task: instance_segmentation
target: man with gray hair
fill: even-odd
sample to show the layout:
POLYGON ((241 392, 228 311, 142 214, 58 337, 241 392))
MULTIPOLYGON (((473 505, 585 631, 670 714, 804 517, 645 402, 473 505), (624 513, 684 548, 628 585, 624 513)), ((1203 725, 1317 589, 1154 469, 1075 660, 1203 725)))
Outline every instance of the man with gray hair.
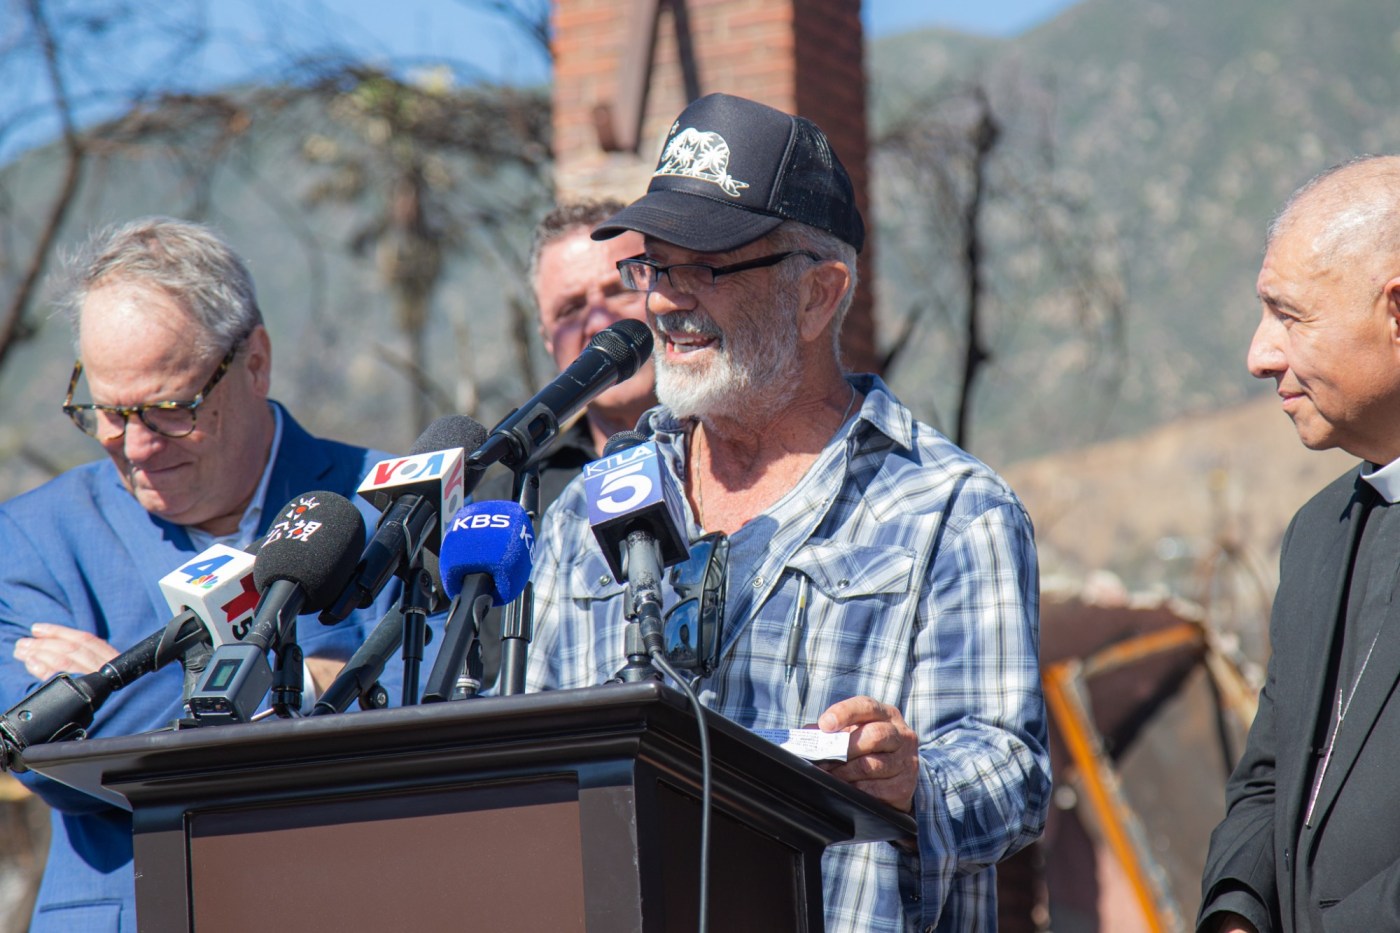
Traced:
POLYGON ((1261 315, 1246 357, 1251 375, 1274 381, 1283 411, 1308 449, 1339 448, 1363 461, 1320 492, 1297 512, 1284 536, 1270 630, 1272 656, 1244 753, 1226 786, 1226 816, 1212 835, 1197 929, 1233 933, 1400 930, 1400 809, 1394 806, 1400 735, 1400 638, 1396 638, 1396 554, 1400 544, 1400 316, 1400 156, 1362 158, 1327 170, 1297 190, 1270 228, 1257 286, 1261 315))
MULTIPOLYGON (((55 673, 89 673, 157 629, 171 615, 157 581, 215 542, 245 547, 266 530, 281 505, 302 492, 321 488, 351 495, 361 479, 384 454, 316 438, 303 430, 279 404, 269 401, 271 346, 247 268, 230 247, 204 226, 165 218, 149 218, 101 231, 71 263, 61 303, 72 323, 77 357, 62 410, 102 447, 108 458, 74 468, 37 489, 0 505, 0 709, 9 708, 55 673)), ((136 931, 130 815, 29 772, 19 777, 53 807, 52 840, 31 931, 136 931)), ((139 733, 165 726, 181 715, 182 673, 172 665, 113 695, 97 714, 90 736, 139 733)), ((313 684, 323 689, 365 636, 371 611, 335 627, 313 626, 298 633, 313 684)))
MULTIPOLYGON (((700 685, 702 703, 750 729, 797 729, 815 722, 824 732, 848 732, 846 762, 824 765, 833 774, 916 819, 918 837, 903 844, 837 845, 822 859, 826 931, 991 931, 996 925, 994 864, 1040 834, 1050 789, 1045 714, 1039 679, 1037 574, 1031 525, 1018 499, 997 475, 910 414, 877 376, 845 374, 838 354, 841 325, 854 293, 864 228, 849 178, 823 133, 811 122, 741 98, 718 94, 695 101, 676 120, 646 195, 593 231, 598 240, 635 230, 643 235, 644 253, 619 262, 623 283, 645 295, 656 348, 658 406, 641 423, 682 494, 689 540, 717 531, 729 535, 728 588, 716 671, 700 685)), ((534 575, 536 624, 527 688, 552 689, 599 685, 623 666, 625 588, 593 542, 583 482, 575 482, 555 504, 541 528, 534 575)))

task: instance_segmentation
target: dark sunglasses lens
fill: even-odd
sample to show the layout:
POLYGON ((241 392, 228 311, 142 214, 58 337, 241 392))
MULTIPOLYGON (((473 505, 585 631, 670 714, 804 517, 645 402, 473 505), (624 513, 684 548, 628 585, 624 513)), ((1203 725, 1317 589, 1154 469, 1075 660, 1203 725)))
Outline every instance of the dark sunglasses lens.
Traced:
POLYGON ((665 635, 667 656, 671 663, 692 670, 697 666, 699 659, 697 644, 700 635, 698 626, 699 616, 699 601, 692 598, 679 603, 668 613, 665 623, 665 635))
POLYGON ((702 676, 712 673, 717 664, 724 609, 728 548, 728 538, 721 533, 714 533, 691 543, 689 558, 671 569, 669 580, 680 601, 667 613, 665 624, 668 659, 678 667, 698 672, 702 676))
POLYGON ((684 561, 672 567, 670 571, 671 583, 676 592, 683 598, 698 596, 699 592, 690 592, 700 588, 705 582, 714 550, 714 541, 708 538, 703 538, 690 544, 689 557, 684 561))

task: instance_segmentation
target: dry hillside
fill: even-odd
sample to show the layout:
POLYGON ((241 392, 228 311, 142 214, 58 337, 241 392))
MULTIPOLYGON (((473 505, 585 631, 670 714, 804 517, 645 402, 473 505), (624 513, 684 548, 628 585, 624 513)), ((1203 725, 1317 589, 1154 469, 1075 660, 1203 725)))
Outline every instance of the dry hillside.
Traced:
POLYGON ((1235 556, 1231 570, 1249 569, 1249 575, 1227 574, 1233 586, 1271 592, 1275 584, 1278 549, 1287 522, 1303 502, 1356 461, 1340 451, 1312 452, 1300 446, 1292 425, 1272 396, 1218 412, 1183 419, 1140 435, 1016 464, 1002 471, 1024 501, 1035 523, 1047 591, 1078 586, 1095 571, 1111 570, 1133 591, 1166 586, 1175 594, 1209 603, 1211 595, 1202 589, 1202 569, 1226 544, 1235 556))

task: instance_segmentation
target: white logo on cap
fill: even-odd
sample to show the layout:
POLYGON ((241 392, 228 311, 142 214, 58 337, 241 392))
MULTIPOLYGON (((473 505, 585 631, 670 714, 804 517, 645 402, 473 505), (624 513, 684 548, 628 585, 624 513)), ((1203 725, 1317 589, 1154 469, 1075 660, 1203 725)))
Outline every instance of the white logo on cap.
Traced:
POLYGON ((736 180, 727 172, 730 153, 730 145, 718 134, 689 127, 673 137, 666 147, 654 176, 683 176, 714 183, 731 197, 740 198, 740 190, 749 187, 748 183, 736 180))

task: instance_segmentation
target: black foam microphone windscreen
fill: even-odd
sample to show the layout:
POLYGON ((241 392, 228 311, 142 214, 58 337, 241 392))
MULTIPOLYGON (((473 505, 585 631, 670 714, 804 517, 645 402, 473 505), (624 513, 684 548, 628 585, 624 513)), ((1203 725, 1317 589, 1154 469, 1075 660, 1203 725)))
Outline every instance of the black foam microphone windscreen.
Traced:
POLYGON ((329 606, 347 583, 356 566, 364 546, 365 524, 360 511, 344 497, 334 492, 321 490, 306 493, 292 499, 280 512, 257 556, 254 568, 255 586, 262 593, 275 581, 284 580, 298 584, 306 594, 301 612, 316 612, 329 606))

